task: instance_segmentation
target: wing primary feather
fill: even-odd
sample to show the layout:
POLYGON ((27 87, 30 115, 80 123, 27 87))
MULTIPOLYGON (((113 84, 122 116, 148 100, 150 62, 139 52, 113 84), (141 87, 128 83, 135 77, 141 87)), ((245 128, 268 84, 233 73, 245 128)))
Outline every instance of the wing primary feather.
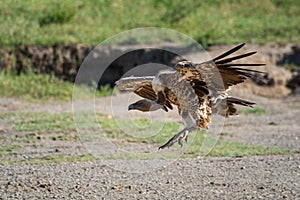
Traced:
POLYGON ((245 71, 257 73, 262 74, 267 74, 269 73, 265 72, 249 69, 239 68, 229 68, 231 69, 241 71, 245 71))
POLYGON ((229 55, 235 52, 241 48, 246 44, 244 43, 243 43, 239 45, 220 55, 213 59, 213 61, 216 61, 229 55))
POLYGON ((219 67, 224 67, 239 66, 263 66, 267 64, 260 64, 262 63, 254 64, 250 64, 246 63, 248 64, 243 63, 245 64, 241 63, 241 64, 236 63, 234 64, 221 64, 216 66, 219 67))
POLYGON ((230 62, 234 60, 240 59, 246 57, 250 56, 258 52, 255 51, 254 52, 250 52, 236 56, 228 58, 214 62, 217 64, 222 64, 230 62))
POLYGON ((234 67, 227 68, 223 67, 225 68, 220 68, 221 71, 225 70, 226 71, 235 71, 240 72, 245 71, 257 73, 262 74, 269 74, 266 72, 264 72, 251 69, 242 68, 234 67))

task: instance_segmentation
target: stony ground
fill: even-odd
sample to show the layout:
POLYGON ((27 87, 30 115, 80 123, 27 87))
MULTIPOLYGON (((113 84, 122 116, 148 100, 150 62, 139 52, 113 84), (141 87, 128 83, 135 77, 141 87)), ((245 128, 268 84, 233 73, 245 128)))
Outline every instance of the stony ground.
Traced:
MULTIPOLYGON (((31 165, 18 164, 1 166, 0 190, 2 199, 190 199, 300 199, 300 162, 299 155, 290 155, 288 156, 272 156, 256 157, 234 158, 212 158, 190 159, 178 160, 168 167, 155 171, 139 174, 134 174, 117 171, 101 164, 101 162, 71 163, 31 165)), ((158 162, 153 159, 153 163, 158 162)))

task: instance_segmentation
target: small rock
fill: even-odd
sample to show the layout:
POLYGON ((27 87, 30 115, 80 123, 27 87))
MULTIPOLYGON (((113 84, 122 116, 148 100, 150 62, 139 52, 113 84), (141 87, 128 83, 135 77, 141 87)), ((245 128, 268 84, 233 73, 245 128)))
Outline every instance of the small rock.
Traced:
POLYGON ((258 186, 258 189, 262 189, 261 190, 265 189, 264 186, 258 186))
POLYGON ((268 125, 277 125, 277 123, 273 122, 269 122, 268 125))

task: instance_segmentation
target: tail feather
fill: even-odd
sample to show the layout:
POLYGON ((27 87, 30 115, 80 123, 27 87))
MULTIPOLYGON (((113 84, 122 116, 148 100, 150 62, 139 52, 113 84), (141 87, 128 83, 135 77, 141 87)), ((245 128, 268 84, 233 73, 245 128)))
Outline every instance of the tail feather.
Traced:
POLYGON ((226 116, 227 117, 231 115, 237 115, 237 110, 235 107, 235 105, 247 106, 248 107, 253 107, 254 104, 255 106, 255 102, 253 102, 246 100, 241 99, 234 97, 228 96, 221 100, 221 98, 212 105, 213 113, 216 113, 222 116, 226 116))
POLYGON ((237 109, 235 108, 235 104, 238 105, 246 106, 250 107, 254 107, 252 106, 255 105, 255 102, 253 102, 237 98, 233 97, 229 97, 225 100, 227 100, 227 103, 226 116, 233 115, 237 115, 237 109))
POLYGON ((231 97, 227 97, 227 103, 237 104, 240 105, 252 107, 257 103, 246 100, 241 99, 233 97, 229 96, 231 97))

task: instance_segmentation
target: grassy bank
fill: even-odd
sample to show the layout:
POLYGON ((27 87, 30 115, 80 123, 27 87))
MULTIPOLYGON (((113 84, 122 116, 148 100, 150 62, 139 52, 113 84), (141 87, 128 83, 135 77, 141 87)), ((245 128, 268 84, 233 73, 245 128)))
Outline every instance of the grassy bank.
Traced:
POLYGON ((157 1, 159 0, 138 1, 122 0, 109 1, 103 0, 99 1, 91 0, 83 1, 77 0, 71 1, 47 0, 43 1, 39 0, 5 0, 1 2, 0 13, 0 44, 3 46, 12 46, 24 44, 29 45, 44 45, 74 43, 93 44, 97 44, 109 37, 120 32, 130 29, 140 27, 161 27, 173 29, 186 34, 205 45, 209 44, 250 42, 257 43, 266 43, 271 41, 280 42, 300 42, 300 28, 299 24, 300 18, 300 1, 293 0, 284 1, 274 0, 252 1, 224 0, 226 1, 202 1, 194 0, 190 1, 170 0, 157 1))
MULTIPOLYGON (((73 88, 74 84, 66 81, 61 80, 53 75, 45 74, 37 74, 30 72, 23 74, 17 75, 13 73, 4 71, 0 72, 0 97, 15 97, 24 99, 30 101, 34 101, 45 102, 50 100, 67 101, 71 101, 72 99, 73 88)), ((93 88, 86 86, 81 86, 80 93, 82 99, 89 98, 93 93, 97 97, 107 96, 112 94, 112 89, 108 86, 103 86, 97 90, 90 90, 93 88)))

